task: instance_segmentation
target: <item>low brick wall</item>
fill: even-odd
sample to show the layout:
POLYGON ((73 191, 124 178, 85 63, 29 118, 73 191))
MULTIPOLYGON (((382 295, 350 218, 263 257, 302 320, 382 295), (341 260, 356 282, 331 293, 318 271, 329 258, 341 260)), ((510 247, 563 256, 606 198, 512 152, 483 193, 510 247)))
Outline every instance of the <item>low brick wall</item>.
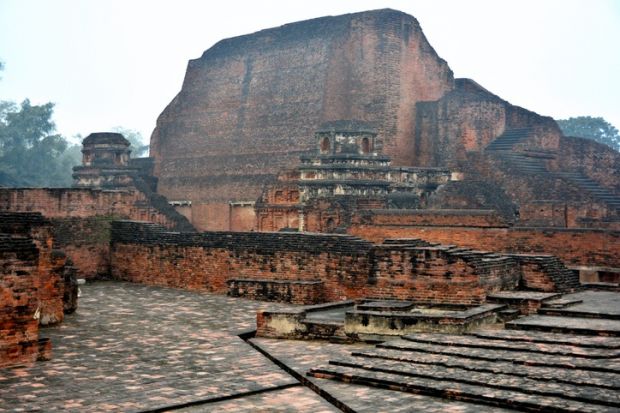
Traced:
POLYGON ((295 304, 311 304, 323 302, 323 282, 318 280, 309 281, 293 280, 251 279, 228 279, 228 295, 235 297, 243 297, 257 300, 283 302, 287 302, 295 304))
MULTIPOLYGON (((228 281, 235 279, 254 280, 323 281, 324 301, 331 301, 369 297, 409 299, 431 303, 477 304, 483 302, 487 292, 517 288, 521 272, 513 259, 468 251, 464 252, 441 246, 377 245, 352 236, 302 233, 212 232, 190 234, 166 232, 164 228, 151 224, 132 221, 117 221, 112 224, 111 269, 113 278, 147 284, 207 291, 223 294, 228 293, 228 281)), ((305 301, 293 293, 291 300, 305 301)))
POLYGON ((395 224, 356 223, 349 228, 348 233, 377 243, 390 238, 420 238, 428 241, 502 253, 549 254, 560 258, 566 265, 616 268, 620 268, 620 231, 596 229, 576 229, 521 227, 478 227, 438 226, 395 224))
POLYGON ((467 227, 508 227, 507 222, 493 210, 484 210, 424 209, 417 210, 405 209, 376 209, 357 212, 354 220, 357 224, 392 225, 408 225, 448 226, 467 227))
POLYGON ((165 199, 148 188, 141 179, 135 179, 136 189, 106 190, 83 188, 0 188, 0 213, 38 212, 51 222, 54 240, 57 246, 61 247, 74 264, 78 272, 78 277, 88 279, 109 277, 109 253, 110 221, 114 219, 127 218, 155 222, 171 229, 192 230, 191 225, 167 203, 165 199))

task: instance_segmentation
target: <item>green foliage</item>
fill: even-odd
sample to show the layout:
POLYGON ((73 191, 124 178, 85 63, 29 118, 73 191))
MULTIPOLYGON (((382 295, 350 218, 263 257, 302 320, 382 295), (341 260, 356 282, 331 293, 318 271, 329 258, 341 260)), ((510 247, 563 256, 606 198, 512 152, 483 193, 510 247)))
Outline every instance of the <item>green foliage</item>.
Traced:
POLYGON ((71 175, 73 166, 79 163, 80 156, 76 157, 76 145, 70 146, 66 140, 60 135, 55 133, 55 126, 52 120, 53 104, 49 103, 42 105, 31 105, 30 100, 25 100, 19 107, 11 102, 0 102, 0 186, 29 186, 33 187, 70 186, 72 181, 71 175))
POLYGON ((122 134, 131 144, 130 147, 131 152, 130 156, 133 158, 148 156, 149 149, 149 145, 145 143, 144 139, 139 131, 134 130, 121 127, 122 126, 119 126, 112 128, 112 131, 122 134))
POLYGON ((563 120, 556 120, 564 135, 591 139, 606 145, 620 152, 620 136, 617 129, 602 117, 581 116, 579 117, 573 117, 563 120))

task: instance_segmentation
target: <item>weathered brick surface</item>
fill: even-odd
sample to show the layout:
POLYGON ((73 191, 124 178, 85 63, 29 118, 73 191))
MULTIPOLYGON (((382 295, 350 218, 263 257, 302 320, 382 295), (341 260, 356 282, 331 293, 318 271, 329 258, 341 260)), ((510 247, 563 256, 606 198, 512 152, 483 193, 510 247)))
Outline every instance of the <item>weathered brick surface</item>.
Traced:
POLYGON ((243 297, 258 300, 267 301, 286 302, 296 304, 313 304, 323 302, 323 283, 319 280, 303 281, 291 280, 251 279, 230 279, 227 281, 228 287, 228 296, 243 297))
POLYGON ((168 227, 172 227, 177 223, 172 223, 169 219, 149 204, 147 197, 141 191, 131 190, 108 191, 104 190, 80 188, 0 188, 0 211, 25 212, 38 212, 47 218, 84 218, 101 215, 115 215, 159 223, 168 227))
MULTIPOLYGON (((136 180, 142 190, 131 189, 121 190, 104 190, 84 188, 0 188, 0 213, 5 211, 16 212, 38 212, 51 221, 54 240, 72 260, 81 278, 95 278, 109 275, 109 222, 113 219, 122 217, 159 223, 169 228, 191 229, 191 225, 172 209, 164 198, 147 189, 144 183, 136 180)), ((48 249, 43 248, 42 255, 48 249)))
POLYGON ((375 242, 388 238, 420 238, 428 241, 446 244, 454 244, 463 247, 499 252, 520 253, 549 254, 556 256, 568 265, 614 267, 620 267, 620 232, 612 230, 590 229, 537 228, 533 227, 484 228, 451 226, 421 226, 397 224, 362 224, 354 225, 349 229, 349 233, 375 242))
POLYGON ((256 200, 264 183, 271 181, 280 168, 293 166, 300 155, 314 147, 313 132, 324 120, 357 119, 375 122, 386 153, 393 156, 396 164, 412 165, 411 137, 415 126, 416 102, 439 99, 453 84, 452 72, 428 43, 417 21, 411 16, 392 10, 374 11, 310 20, 221 41, 205 52, 201 58, 190 61, 182 89, 161 115, 151 139, 151 152, 155 158, 160 192, 172 199, 190 199, 194 201, 226 202, 230 200, 256 200))
POLYGON ((44 325, 60 323, 63 319, 63 297, 65 256, 54 249, 54 243, 52 232, 51 223, 38 213, 22 213, 0 212, 0 233, 8 234, 19 237, 31 237, 38 251, 36 262, 36 274, 32 277, 38 302, 40 324, 44 325))
POLYGON ((534 201, 521 205, 519 209, 519 223, 524 226, 558 227, 577 228, 587 228, 589 224, 596 223, 596 227, 599 227, 616 230, 620 230, 620 221, 610 221, 605 225, 604 219, 609 213, 608 209, 603 203, 587 202, 569 202, 555 200, 557 201, 534 201))
POLYGON ((620 193, 620 154, 607 146, 588 139, 573 137, 562 137, 559 149, 559 164, 565 169, 579 169, 585 172, 587 176, 592 178, 603 186, 610 189, 615 190, 616 193, 620 193))
POLYGON ((561 131, 553 120, 522 108, 514 106, 485 89, 471 79, 456 79, 454 89, 445 94, 441 99, 431 102, 421 102, 416 105, 418 111, 414 151, 416 165, 457 167, 467 160, 467 152, 481 152, 496 138, 506 130, 518 128, 533 128, 526 140, 518 143, 515 149, 522 150, 527 148, 548 149, 557 149, 561 131))
POLYGON ((11 365, 28 363, 38 360, 48 360, 51 356, 51 342, 38 338, 39 325, 51 325, 60 323, 64 318, 64 313, 74 311, 77 305, 76 286, 67 265, 66 255, 61 251, 55 249, 50 222, 38 213, 14 213, 0 212, 0 367, 11 365))
POLYGON ((19 238, 8 234, 0 234, 0 367, 35 362, 39 350, 37 345, 39 324, 36 314, 39 307, 38 290, 38 251, 32 239, 23 237, 19 238))
MULTIPOLYGON (((351 236, 292 233, 262 233, 208 232, 197 234, 185 234, 165 232, 164 228, 153 224, 128 221, 115 221, 113 225, 111 263, 112 276, 116 279, 154 285, 177 287, 221 293, 228 292, 228 282, 233 279, 262 280, 322 281, 322 298, 327 301, 372 297, 411 299, 432 303, 472 304, 483 302, 487 292, 515 288, 519 281, 519 270, 514 259, 439 246, 435 247, 409 243, 378 245, 351 236)), ((291 290, 291 300, 303 301, 307 296, 304 291, 291 290)))

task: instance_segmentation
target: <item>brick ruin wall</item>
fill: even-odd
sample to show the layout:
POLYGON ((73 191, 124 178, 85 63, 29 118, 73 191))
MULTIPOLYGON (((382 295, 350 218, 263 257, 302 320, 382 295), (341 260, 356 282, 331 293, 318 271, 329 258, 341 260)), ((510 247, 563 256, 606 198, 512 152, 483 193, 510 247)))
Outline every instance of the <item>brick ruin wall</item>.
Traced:
POLYGON ((27 364, 37 359, 48 359, 51 353, 51 342, 38 338, 39 325, 52 325, 62 322, 66 313, 75 311, 77 304, 77 285, 71 266, 67 265, 67 258, 63 252, 56 249, 53 241, 51 223, 37 213, 14 213, 0 212, 0 367, 21 364, 27 364))
POLYGON ((0 212, 0 232, 17 238, 30 237, 38 251, 36 259, 36 274, 34 278, 40 317, 40 323, 44 325, 60 323, 64 317, 63 307, 64 271, 66 256, 62 251, 56 250, 53 238, 51 222, 46 219, 38 213, 12 213, 0 212))
POLYGON ((78 277, 88 279, 105 277, 109 272, 109 244, 110 222, 114 219, 124 218, 154 222, 169 228, 176 228, 179 224, 175 213, 153 206, 154 196, 139 190, 103 190, 80 188, 0 188, 0 213, 4 211, 17 212, 39 212, 51 222, 53 237, 61 249, 70 257, 78 271, 78 277))
POLYGON ((376 123, 385 153, 399 165, 412 165, 411 137, 415 126, 416 102, 438 99, 454 86, 452 72, 427 41, 417 21, 411 16, 391 9, 308 20, 220 41, 199 58, 189 62, 182 89, 160 116, 151 139, 151 153, 156 159, 156 174, 159 179, 159 191, 171 200, 191 200, 197 215, 192 218, 200 229, 231 228, 217 219, 219 206, 225 208, 230 200, 256 200, 265 184, 274 180, 279 170, 296 165, 300 155, 309 153, 315 146, 313 135, 317 127, 325 121, 344 119, 357 119, 376 123))
POLYGON ((559 164, 565 169, 572 169, 581 171, 604 187, 610 189, 616 193, 620 193, 620 154, 606 145, 588 139, 573 137, 562 137, 559 149, 559 164))
POLYGON ((494 228, 507 226, 506 221, 493 210, 452 210, 448 209, 438 210, 428 210, 376 209, 372 210, 359 211, 353 218, 355 223, 371 223, 378 226, 385 225, 411 225, 422 226, 426 225, 443 226, 470 227, 489 227, 494 228))
POLYGON ((197 234, 170 233, 155 225, 126 221, 113 222, 111 262, 113 279, 226 294, 230 280, 254 280, 258 283, 268 280, 322 281, 322 298, 327 301, 368 297, 410 299, 427 302, 470 304, 483 302, 487 291, 516 288, 520 274, 514 259, 482 260, 476 254, 462 258, 442 248, 413 249, 407 246, 377 246, 358 238, 341 235, 285 233, 261 233, 209 232, 197 234))
POLYGON ((16 239, 6 234, 0 234, 0 367, 30 363, 34 362, 38 356, 38 321, 35 317, 39 302, 37 296, 37 273, 38 251, 31 238, 16 239))
POLYGON ((453 244, 478 250, 512 253, 550 254, 558 257, 568 266, 620 268, 620 231, 603 229, 558 228, 488 226, 474 226, 446 225, 441 218, 433 223, 410 224, 411 220, 405 215, 376 215, 354 221, 348 231, 352 235, 376 242, 391 238, 419 238, 432 242, 447 244, 453 244))

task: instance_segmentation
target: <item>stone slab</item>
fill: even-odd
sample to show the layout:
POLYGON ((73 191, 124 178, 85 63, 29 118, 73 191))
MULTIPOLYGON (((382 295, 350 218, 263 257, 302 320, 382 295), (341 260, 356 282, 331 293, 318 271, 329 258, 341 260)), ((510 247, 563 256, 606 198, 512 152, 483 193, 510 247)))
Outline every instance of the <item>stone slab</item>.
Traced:
POLYGON ((620 320, 614 320, 590 318, 575 318, 555 316, 535 315, 518 319, 507 323, 505 328, 520 330, 529 330, 564 333, 620 337, 620 320))
POLYGON ((449 412, 472 413, 481 413, 494 412, 501 413, 510 411, 499 408, 417 394, 412 394, 393 390, 339 382, 311 377, 305 375, 308 370, 321 364, 328 363, 330 358, 346 356, 353 351, 365 351, 372 350, 373 346, 361 343, 357 343, 344 345, 318 341, 282 340, 259 338, 252 338, 251 342, 301 376, 307 380, 319 390, 352 411, 363 413, 388 412, 393 413, 418 412, 440 413, 449 412))
POLYGON ((467 347, 474 348, 484 348, 494 350, 500 350, 537 353, 597 359, 612 358, 616 358, 620 357, 620 350, 612 349, 608 349, 586 348, 577 346, 555 343, 552 345, 541 345, 537 343, 529 343, 529 342, 481 338, 476 336, 424 334, 420 334, 406 335, 402 337, 404 340, 423 343, 427 343, 445 346, 467 347))
POLYGON ((481 338, 502 340, 521 341, 537 343, 556 344, 565 344, 574 346, 585 347, 615 349, 620 349, 620 338, 599 336, 578 336, 566 334, 540 332, 534 331, 529 332, 516 330, 481 330, 470 334, 481 338))

